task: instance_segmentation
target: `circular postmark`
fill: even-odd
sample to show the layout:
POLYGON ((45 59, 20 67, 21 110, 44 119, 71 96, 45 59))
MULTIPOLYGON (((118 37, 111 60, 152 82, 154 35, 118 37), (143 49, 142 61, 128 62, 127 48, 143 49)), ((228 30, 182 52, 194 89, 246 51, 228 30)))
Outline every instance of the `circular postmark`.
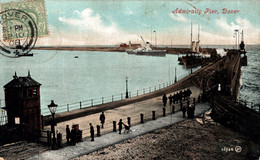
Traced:
POLYGON ((4 55, 4 56, 16 58, 16 57, 25 56, 29 55, 29 53, 35 45, 36 41, 37 41, 38 33, 37 26, 34 20, 29 14, 24 11, 16 9, 10 9, 0 12, 0 19, 1 23, 0 32, 0 54, 4 55))
POLYGON ((236 146, 235 149, 236 152, 239 153, 242 151, 242 147, 240 146, 236 146))

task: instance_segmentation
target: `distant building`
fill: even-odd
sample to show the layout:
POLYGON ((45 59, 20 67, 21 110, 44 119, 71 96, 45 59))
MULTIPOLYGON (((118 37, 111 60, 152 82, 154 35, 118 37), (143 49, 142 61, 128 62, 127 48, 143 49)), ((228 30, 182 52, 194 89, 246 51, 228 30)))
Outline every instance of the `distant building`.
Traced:
POLYGON ((41 131, 41 119, 40 96, 40 83, 31 78, 30 72, 28 72, 28 76, 26 77, 18 77, 15 72, 15 74, 12 80, 4 86, 5 96, 5 106, 7 107, 3 108, 7 111, 8 121, 8 125, 10 126, 19 125, 23 126, 25 132, 33 133, 34 134, 39 132, 37 131, 41 131))
POLYGON ((120 46, 121 47, 127 48, 129 46, 125 43, 121 43, 120 46))
POLYGON ((132 44, 131 41, 129 41, 129 45, 128 45, 125 43, 121 43, 120 46, 121 48, 130 49, 136 49, 141 47, 141 44, 132 44))

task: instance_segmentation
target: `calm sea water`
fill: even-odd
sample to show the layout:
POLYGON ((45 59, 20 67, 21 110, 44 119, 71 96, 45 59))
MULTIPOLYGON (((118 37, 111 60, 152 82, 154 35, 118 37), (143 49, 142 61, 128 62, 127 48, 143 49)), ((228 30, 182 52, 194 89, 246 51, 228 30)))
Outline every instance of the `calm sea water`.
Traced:
MULTIPOLYGON (((166 57, 138 56, 132 55, 122 52, 102 52, 80 51, 48 51, 36 50, 33 57, 11 58, 0 56, 0 86, 3 86, 14 78, 13 77, 16 70, 18 76, 27 76, 29 69, 33 79, 42 84, 41 89, 41 106, 43 114, 49 114, 47 107, 51 100, 53 100, 59 105, 58 112, 65 111, 67 108, 66 104, 75 103, 69 107, 79 108, 79 102, 84 101, 83 105, 91 105, 91 98, 94 104, 102 103, 102 97, 104 97, 104 103, 112 100, 112 94, 115 101, 121 99, 121 92, 125 98, 126 82, 126 76, 128 76, 128 86, 132 96, 137 95, 137 89, 139 95, 143 93, 144 87, 146 94, 149 90, 153 91, 155 86, 157 89, 166 85, 174 80, 174 68, 177 67, 177 76, 179 77, 189 74, 190 70, 186 69, 182 66, 178 65, 177 59, 178 55, 166 55, 166 57), (76 56, 80 58, 73 58, 76 56)), ((0 98, 3 100, 1 106, 4 107, 4 90, 0 91, 0 98)))

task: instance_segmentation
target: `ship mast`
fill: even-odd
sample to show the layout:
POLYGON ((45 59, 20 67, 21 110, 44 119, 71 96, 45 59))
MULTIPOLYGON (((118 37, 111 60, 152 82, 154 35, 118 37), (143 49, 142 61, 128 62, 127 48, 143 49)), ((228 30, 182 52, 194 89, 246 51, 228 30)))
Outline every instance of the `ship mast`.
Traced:
POLYGON ((191 50, 192 48, 192 21, 191 23, 191 50))
POLYGON ((198 31, 198 42, 200 42, 200 26, 199 24, 198 31))
POLYGON ((243 43, 244 40, 243 29, 242 31, 241 35, 242 34, 241 40, 243 43))

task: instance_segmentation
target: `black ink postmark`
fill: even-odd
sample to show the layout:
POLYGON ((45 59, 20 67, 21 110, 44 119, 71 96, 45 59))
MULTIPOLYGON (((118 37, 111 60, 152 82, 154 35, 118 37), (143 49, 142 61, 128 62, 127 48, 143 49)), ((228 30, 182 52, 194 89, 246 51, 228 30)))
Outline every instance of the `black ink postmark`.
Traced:
POLYGON ((29 55, 29 53, 35 45, 37 40, 38 34, 37 26, 35 22, 31 16, 27 13, 24 11, 16 9, 10 9, 0 12, 1 29, 0 30, 0 54, 4 55, 4 56, 16 58, 17 57, 29 55))

